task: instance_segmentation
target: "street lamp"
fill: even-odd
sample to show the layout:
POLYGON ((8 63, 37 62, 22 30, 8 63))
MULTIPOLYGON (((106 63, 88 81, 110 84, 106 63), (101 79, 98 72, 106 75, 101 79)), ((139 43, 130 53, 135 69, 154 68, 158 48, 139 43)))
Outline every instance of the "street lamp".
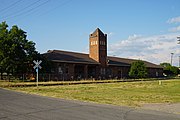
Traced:
POLYGON ((172 62, 174 61, 172 61, 174 53, 171 53, 171 65, 172 67, 172 62))
POLYGON ((180 55, 179 57, 179 69, 180 67, 180 55))
POLYGON ((178 41, 177 39, 179 45, 180 43, 180 37, 177 37, 178 41))
MULTIPOLYGON (((177 37, 178 41, 177 39, 178 43, 176 44, 180 44, 180 37, 177 37)), ((180 67, 180 55, 179 57, 179 69, 180 67)))

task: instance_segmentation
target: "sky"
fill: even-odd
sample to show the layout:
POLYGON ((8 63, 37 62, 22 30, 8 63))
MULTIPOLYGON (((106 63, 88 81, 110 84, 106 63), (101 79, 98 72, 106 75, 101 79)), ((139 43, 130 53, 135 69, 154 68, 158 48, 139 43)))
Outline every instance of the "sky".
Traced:
POLYGON ((171 63, 170 62, 172 56, 173 66, 179 66, 180 46, 177 41, 177 37, 180 36, 180 0, 0 0, 0 22, 6 21, 9 26, 9 30, 14 25, 16 25, 23 30, 27 32, 28 38, 36 43, 36 50, 43 54, 49 50, 61 50, 85 53, 88 53, 89 45, 89 34, 93 32, 97 28, 99 28, 108 35, 108 55, 111 56, 144 60, 158 64, 165 62, 171 63))

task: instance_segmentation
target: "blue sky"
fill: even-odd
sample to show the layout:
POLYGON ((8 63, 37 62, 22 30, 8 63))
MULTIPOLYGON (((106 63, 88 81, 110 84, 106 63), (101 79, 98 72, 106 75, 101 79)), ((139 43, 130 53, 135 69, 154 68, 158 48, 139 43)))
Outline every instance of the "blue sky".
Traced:
POLYGON ((88 53, 89 41, 89 34, 99 27, 104 33, 108 34, 108 55, 128 58, 132 58, 146 60, 158 64, 162 62, 170 62, 170 56, 172 52, 174 53, 173 58, 173 65, 178 66, 178 56, 180 56, 180 44, 177 44, 177 36, 180 36, 180 0, 0 0, 0 22, 6 21, 9 26, 18 25, 22 29, 27 32, 28 38, 36 43, 36 47, 39 52, 43 53, 51 49, 55 49, 79 52, 88 53))

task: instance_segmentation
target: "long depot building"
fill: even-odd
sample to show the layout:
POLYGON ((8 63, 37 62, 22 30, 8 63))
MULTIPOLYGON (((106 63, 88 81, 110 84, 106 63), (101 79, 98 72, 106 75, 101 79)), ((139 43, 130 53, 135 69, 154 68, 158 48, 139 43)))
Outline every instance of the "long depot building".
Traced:
MULTIPOLYGON (((54 50, 49 50, 48 52, 43 54, 48 60, 52 62, 53 65, 51 69, 51 73, 52 73, 54 78, 58 80, 82 79, 115 79, 113 78, 119 79, 124 78, 128 78, 128 74, 130 70, 131 64, 133 62, 138 60, 132 59, 121 58, 117 57, 107 56, 107 34, 104 34, 98 27, 89 37, 89 54, 80 53, 68 51, 54 50)), ((145 64, 147 68, 148 73, 148 77, 162 77, 163 75, 163 69, 161 66, 145 61, 143 61, 145 64)))

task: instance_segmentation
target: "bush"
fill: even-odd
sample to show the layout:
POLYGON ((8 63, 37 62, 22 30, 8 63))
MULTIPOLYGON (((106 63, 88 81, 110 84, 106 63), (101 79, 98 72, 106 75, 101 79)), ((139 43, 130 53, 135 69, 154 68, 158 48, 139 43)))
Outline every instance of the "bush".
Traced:
POLYGON ((147 75, 147 70, 145 65, 143 61, 139 60, 137 61, 132 63, 131 66, 129 74, 130 77, 133 78, 139 79, 140 78, 145 78, 147 75))

